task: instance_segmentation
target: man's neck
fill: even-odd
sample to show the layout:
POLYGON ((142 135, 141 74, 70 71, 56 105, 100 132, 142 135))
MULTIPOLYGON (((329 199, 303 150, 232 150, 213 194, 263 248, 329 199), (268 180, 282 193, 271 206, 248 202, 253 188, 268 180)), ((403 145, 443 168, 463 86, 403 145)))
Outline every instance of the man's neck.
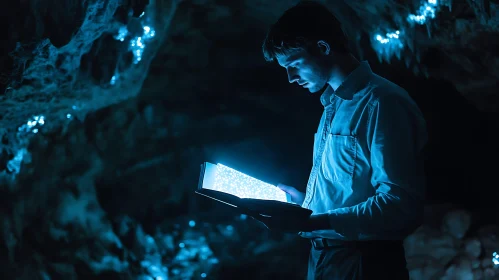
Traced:
POLYGON ((330 78, 328 82, 332 89, 336 91, 345 80, 351 72, 352 72, 361 64, 355 57, 351 55, 346 56, 341 58, 336 61, 333 68, 331 72, 330 78))

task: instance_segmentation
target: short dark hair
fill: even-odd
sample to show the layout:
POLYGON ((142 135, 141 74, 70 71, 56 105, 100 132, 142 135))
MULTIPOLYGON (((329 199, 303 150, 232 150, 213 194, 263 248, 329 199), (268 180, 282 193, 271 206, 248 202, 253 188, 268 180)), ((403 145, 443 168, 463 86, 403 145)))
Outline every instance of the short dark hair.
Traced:
POLYGON ((291 51, 300 49, 304 49, 312 53, 317 49, 317 42, 322 39, 329 44, 332 51, 340 52, 344 53, 348 52, 348 41, 342 29, 339 20, 323 5, 314 1, 299 1, 301 2, 289 9, 279 18, 277 22, 270 27, 262 46, 263 55, 267 61, 273 61, 277 55, 287 54, 291 51))

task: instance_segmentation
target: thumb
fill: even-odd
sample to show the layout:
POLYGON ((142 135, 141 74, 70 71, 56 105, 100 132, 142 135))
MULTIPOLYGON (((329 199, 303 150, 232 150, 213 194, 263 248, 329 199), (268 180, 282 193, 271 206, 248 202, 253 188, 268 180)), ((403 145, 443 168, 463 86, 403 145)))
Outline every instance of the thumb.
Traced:
POLYGON ((290 192, 293 190, 293 187, 282 184, 279 184, 276 186, 285 192, 289 193, 290 192))

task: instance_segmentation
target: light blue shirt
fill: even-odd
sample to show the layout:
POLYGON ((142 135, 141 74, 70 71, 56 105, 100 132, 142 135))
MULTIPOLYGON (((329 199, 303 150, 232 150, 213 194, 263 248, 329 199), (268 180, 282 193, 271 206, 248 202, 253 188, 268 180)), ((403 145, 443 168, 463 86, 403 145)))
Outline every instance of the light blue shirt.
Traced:
POLYGON ((325 108, 315 138, 313 154, 313 165, 307 186, 305 199, 301 207, 312 209, 314 214, 328 213, 331 229, 300 233, 301 236, 308 238, 320 237, 345 240, 399 240, 404 238, 419 226, 422 218, 425 190, 425 177, 423 167, 422 151, 427 141, 426 123, 419 108, 406 91, 395 84, 373 73, 367 62, 362 62, 360 66, 349 75, 336 91, 329 87, 321 96, 321 101, 325 108))

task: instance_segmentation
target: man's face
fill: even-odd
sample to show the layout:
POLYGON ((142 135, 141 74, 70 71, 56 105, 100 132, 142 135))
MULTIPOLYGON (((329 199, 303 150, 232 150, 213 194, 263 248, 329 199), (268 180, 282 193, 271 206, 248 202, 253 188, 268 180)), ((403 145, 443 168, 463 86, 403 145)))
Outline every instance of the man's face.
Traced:
POLYGON ((284 67, 287 71, 289 83, 296 83, 301 86, 308 89, 312 93, 319 92, 327 84, 329 77, 329 70, 325 63, 325 59, 321 59, 321 57, 314 56, 305 50, 297 50, 289 54, 277 56, 277 60, 280 66, 284 67))

